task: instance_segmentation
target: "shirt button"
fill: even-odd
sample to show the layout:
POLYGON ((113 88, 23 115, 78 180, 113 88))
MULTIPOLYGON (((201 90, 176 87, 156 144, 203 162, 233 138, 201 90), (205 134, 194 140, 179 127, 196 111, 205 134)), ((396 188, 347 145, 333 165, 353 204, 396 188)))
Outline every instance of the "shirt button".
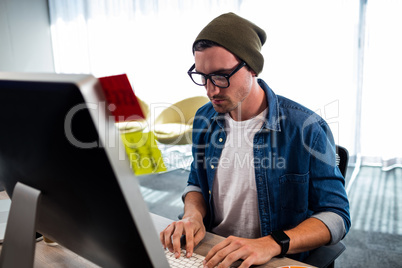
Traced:
POLYGON ((214 169, 214 165, 211 165, 211 169, 214 169))
POLYGON ((222 142, 224 140, 221 138, 219 138, 219 142, 222 142))
POLYGON ((209 189, 209 195, 211 195, 211 191, 209 189))

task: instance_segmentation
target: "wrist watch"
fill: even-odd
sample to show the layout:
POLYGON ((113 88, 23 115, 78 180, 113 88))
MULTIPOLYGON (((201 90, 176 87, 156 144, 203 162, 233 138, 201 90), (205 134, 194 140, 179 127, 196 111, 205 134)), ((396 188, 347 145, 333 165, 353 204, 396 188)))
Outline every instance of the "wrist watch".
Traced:
POLYGON ((284 257, 287 252, 289 248, 289 245, 290 239, 286 234, 284 231, 273 231, 271 234, 271 235, 276 242, 281 246, 281 253, 276 257, 284 257))

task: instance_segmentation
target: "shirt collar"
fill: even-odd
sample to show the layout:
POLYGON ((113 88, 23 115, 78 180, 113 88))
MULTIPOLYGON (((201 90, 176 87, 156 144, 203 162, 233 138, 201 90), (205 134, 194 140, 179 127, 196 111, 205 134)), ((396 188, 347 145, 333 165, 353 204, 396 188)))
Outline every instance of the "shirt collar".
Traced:
MULTIPOLYGON (((281 131, 280 124, 279 110, 279 106, 278 99, 276 95, 268 85, 262 79, 258 79, 257 81, 260 86, 264 91, 267 99, 268 107, 268 111, 266 121, 263 125, 262 127, 265 128, 275 131, 281 131)), ((224 126, 224 118, 225 118, 223 113, 216 113, 214 114, 216 115, 211 118, 216 121, 223 129, 224 126)))
POLYGON ((266 98, 267 98, 268 108, 267 118, 266 123, 262 126, 271 130, 276 131, 281 131, 280 125, 279 104, 278 99, 276 95, 268 85, 262 79, 258 79, 258 82, 260 86, 265 92, 266 98))

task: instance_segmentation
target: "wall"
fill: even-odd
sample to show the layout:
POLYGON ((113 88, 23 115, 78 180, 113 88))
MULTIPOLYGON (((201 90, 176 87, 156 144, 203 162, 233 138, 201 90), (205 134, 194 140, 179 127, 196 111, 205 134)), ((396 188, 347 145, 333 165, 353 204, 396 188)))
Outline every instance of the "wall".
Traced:
POLYGON ((48 8, 47 0, 0 0, 0 71, 23 72, 54 72, 54 64, 53 59, 48 8))

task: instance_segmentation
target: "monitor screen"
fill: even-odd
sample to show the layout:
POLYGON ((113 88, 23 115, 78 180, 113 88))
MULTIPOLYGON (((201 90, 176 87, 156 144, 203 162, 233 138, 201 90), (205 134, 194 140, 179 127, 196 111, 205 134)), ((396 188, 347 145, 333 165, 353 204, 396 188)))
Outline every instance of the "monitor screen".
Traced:
MULTIPOLYGON (((0 188, 4 187, 12 199, 15 185, 19 182, 41 192, 37 208, 36 219, 36 231, 89 260, 103 267, 135 267, 141 262, 143 267, 168 267, 154 226, 142 196, 135 176, 131 170, 112 115, 109 110, 98 80, 90 75, 33 74, 23 73, 0 73, 0 188)), ((5 245, 8 238, 6 232, 5 245)))

